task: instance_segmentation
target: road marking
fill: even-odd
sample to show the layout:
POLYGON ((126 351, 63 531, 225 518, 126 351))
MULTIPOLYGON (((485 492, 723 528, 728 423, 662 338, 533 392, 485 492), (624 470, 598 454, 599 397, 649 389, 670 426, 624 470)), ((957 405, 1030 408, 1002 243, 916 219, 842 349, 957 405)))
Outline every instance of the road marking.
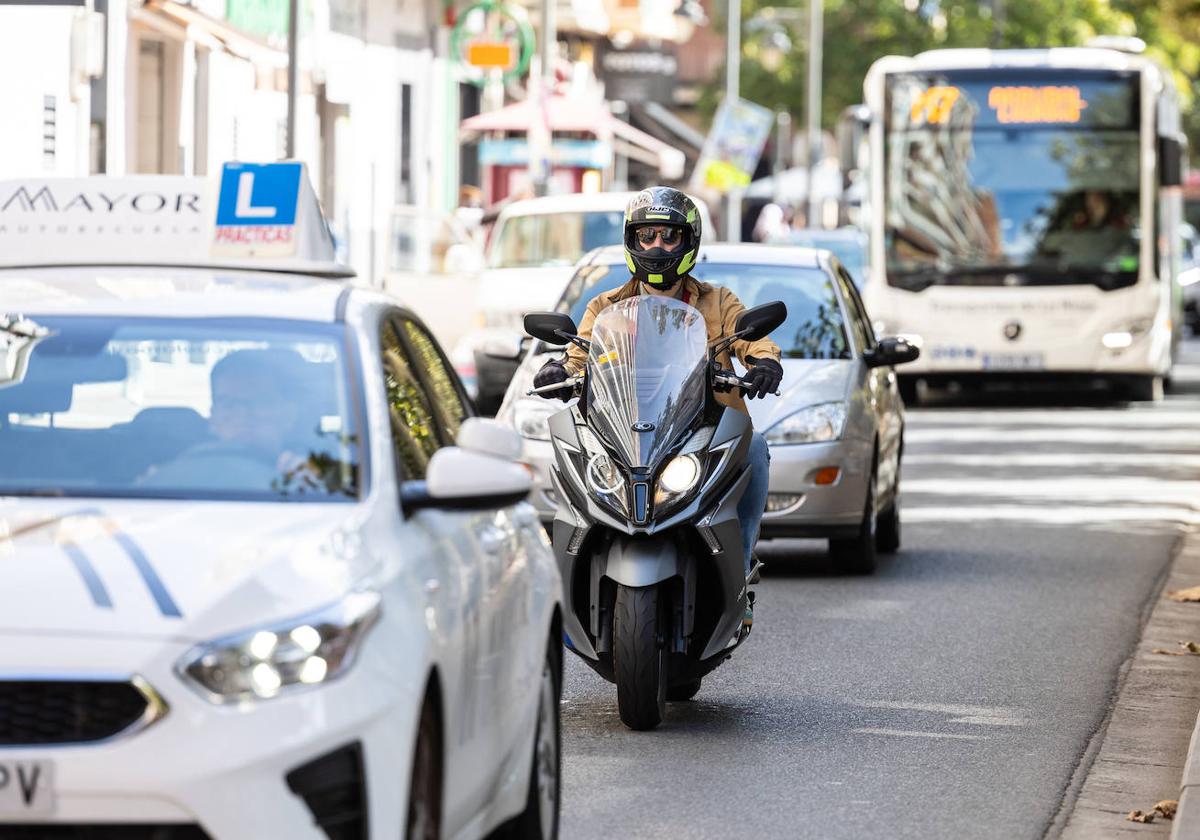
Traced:
POLYGON ((852 734, 860 734, 920 738, 978 741, 989 740, 991 736, 921 731, 917 731, 882 728, 857 728, 852 730, 852 734))
POLYGON ((855 705, 865 708, 904 710, 935 713, 951 716, 950 723, 960 723, 987 726, 1027 726, 1029 722, 1022 710, 1013 708, 897 701, 858 702, 855 705))

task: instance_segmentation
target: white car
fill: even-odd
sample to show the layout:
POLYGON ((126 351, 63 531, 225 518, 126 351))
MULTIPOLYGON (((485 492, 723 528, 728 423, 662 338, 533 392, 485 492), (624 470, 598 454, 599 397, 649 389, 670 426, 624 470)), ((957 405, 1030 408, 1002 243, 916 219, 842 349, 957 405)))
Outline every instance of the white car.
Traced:
MULTIPOLYGON (((484 330, 473 338, 478 407, 486 413, 495 412, 516 369, 523 330, 523 316, 528 312, 553 308, 574 272, 574 265, 584 254, 597 247, 622 244, 624 233, 624 212, 635 192, 606 192, 550 196, 513 202, 501 211, 489 242, 486 267, 479 280, 479 321, 484 330)), ((700 212, 702 229, 712 235, 713 229, 706 203, 694 198, 700 212)))
MULTIPOLYGON (((535 511, 525 502, 529 473, 513 461, 520 444, 511 431, 476 417, 442 351, 420 321, 393 300, 295 260, 288 270, 250 271, 253 259, 225 259, 221 268, 182 264, 188 252, 153 252, 151 219, 138 222, 141 265, 87 265, 74 236, 88 220, 72 218, 58 250, 0 256, 0 309, 22 314, 0 321, 0 835, 139 839, 478 838, 502 827, 518 837, 556 837, 559 793, 560 579, 535 511)), ((46 182, 58 214, 69 196, 193 190, 194 179, 163 177, 131 184, 116 179, 46 182)), ((238 208, 262 209, 250 189, 238 208)))

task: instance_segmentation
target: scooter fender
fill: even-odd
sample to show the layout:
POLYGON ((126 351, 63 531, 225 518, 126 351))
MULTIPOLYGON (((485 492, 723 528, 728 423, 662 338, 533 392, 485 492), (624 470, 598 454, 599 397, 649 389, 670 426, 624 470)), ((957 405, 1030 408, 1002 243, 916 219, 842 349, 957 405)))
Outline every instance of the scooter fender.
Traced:
POLYGON ((623 536, 613 540, 608 552, 604 568, 600 570, 601 576, 608 577, 616 583, 631 588, 639 588, 651 586, 677 576, 684 576, 685 570, 680 561, 675 543, 671 540, 651 538, 628 538, 623 536))

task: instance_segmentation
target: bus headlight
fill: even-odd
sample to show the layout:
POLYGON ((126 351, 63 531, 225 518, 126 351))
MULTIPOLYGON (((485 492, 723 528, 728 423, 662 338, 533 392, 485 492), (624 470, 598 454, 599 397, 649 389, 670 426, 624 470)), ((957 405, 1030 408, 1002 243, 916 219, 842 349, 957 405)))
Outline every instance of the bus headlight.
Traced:
POLYGON ((1102 345, 1106 348, 1116 350, 1130 347, 1134 341, 1149 332, 1154 323, 1152 318, 1143 318, 1123 325, 1118 329, 1104 334, 1101 338, 1102 345))
POLYGON ((818 404, 806 407, 790 415, 766 431, 765 438, 769 444, 801 444, 839 440, 843 433, 847 415, 846 403, 841 401, 818 404))

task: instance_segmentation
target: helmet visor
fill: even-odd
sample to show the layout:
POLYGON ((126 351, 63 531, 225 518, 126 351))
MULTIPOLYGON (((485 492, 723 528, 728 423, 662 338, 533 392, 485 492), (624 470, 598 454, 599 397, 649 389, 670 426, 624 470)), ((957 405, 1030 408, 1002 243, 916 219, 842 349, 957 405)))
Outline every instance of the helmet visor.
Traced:
POLYGON ((664 225, 647 225, 636 228, 635 235, 638 243, 645 247, 653 245, 657 240, 661 239, 661 244, 668 248, 672 248, 682 240, 683 236, 682 228, 664 225))

